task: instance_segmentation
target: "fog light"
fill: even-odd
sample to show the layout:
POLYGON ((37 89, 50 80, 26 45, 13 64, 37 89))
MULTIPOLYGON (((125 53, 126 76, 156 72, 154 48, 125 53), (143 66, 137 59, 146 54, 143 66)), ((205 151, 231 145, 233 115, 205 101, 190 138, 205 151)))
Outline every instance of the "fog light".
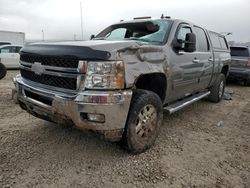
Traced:
POLYGON ((91 121, 95 122, 104 123, 105 122, 105 118, 104 114, 96 114, 88 113, 87 116, 88 120, 91 121))

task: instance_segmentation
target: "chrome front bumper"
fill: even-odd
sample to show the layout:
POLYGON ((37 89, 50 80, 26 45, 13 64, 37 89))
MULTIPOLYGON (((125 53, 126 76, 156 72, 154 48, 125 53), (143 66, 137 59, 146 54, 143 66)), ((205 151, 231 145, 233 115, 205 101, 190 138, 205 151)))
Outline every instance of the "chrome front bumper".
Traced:
POLYGON ((125 125, 129 109, 132 96, 132 90, 114 91, 84 91, 76 93, 64 93, 37 87, 35 83, 32 83, 24 79, 19 74, 16 79, 17 100, 22 108, 31 114, 42 119, 58 123, 67 123, 71 122, 79 128, 82 129, 93 130, 103 134, 105 138, 115 142, 121 138, 125 125), (88 114, 100 114, 106 118, 103 122, 95 122, 88 119, 88 114))

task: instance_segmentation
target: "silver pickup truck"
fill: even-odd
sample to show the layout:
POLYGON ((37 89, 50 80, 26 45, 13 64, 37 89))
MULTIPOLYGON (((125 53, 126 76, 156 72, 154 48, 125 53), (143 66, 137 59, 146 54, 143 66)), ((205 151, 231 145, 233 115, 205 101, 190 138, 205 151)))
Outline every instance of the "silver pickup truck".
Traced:
POLYGON ((171 114, 194 102, 206 97, 213 102, 219 102, 222 98, 225 86, 225 81, 230 65, 230 52, 225 36, 210 31, 186 21, 162 17, 161 19, 142 18, 131 21, 122 21, 108 27, 88 41, 79 41, 33 44, 25 46, 20 53, 20 74, 15 78, 17 94, 17 98, 22 109, 37 117, 53 122, 73 124, 80 129, 96 131, 111 141, 120 141, 130 152, 139 153, 144 151, 152 146, 159 132, 163 117, 163 111, 171 114))

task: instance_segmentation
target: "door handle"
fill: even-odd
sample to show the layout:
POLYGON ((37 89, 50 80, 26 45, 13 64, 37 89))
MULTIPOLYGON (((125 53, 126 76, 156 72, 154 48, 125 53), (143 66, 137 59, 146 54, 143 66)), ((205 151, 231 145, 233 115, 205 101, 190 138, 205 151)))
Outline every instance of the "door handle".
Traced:
POLYGON ((208 61, 213 62, 213 58, 211 57, 209 57, 208 61))
POLYGON ((199 63, 200 61, 200 60, 196 58, 191 61, 194 63, 199 63))

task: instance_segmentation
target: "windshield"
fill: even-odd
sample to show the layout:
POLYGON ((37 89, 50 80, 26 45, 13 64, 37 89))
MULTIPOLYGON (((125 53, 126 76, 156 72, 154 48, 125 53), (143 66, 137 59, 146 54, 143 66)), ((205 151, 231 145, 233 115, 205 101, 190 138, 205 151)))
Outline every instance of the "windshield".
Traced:
POLYGON ((160 44, 164 42, 166 35, 169 30, 170 26, 170 21, 164 20, 153 20, 155 21, 138 22, 126 23, 122 23, 114 25, 111 26, 107 28, 95 37, 94 40, 135 40, 152 43, 155 44, 160 44))

